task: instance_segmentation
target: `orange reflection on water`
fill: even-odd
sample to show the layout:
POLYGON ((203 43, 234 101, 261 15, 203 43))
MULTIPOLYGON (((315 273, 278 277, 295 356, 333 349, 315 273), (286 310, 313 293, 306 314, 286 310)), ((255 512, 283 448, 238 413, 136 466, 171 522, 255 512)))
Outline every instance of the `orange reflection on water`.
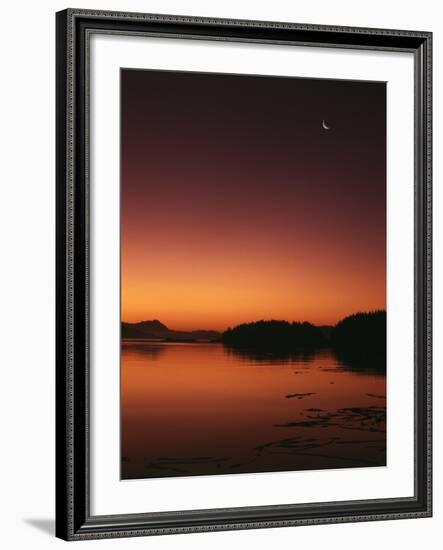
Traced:
POLYGON ((361 371, 339 363, 331 351, 327 350, 308 356, 275 357, 239 354, 225 348, 222 344, 188 343, 169 343, 142 341, 123 341, 121 378, 122 479, 132 478, 350 467, 379 466, 386 464, 385 406, 386 377, 376 371, 361 371))

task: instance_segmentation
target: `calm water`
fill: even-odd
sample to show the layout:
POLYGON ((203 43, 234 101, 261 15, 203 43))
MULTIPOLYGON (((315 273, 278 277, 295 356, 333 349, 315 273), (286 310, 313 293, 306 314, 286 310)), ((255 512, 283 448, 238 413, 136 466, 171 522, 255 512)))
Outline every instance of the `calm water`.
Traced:
POLYGON ((386 464, 386 378, 375 370, 358 370, 339 362, 329 349, 313 355, 281 357, 234 353, 220 344, 164 343, 148 341, 122 341, 122 479, 139 478, 352 467, 382 466, 386 464))

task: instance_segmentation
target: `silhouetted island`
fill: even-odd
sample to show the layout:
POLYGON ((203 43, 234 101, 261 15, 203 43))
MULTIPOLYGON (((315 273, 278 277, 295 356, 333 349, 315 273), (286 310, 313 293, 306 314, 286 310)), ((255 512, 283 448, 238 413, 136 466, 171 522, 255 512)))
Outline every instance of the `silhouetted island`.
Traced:
POLYGON ((279 358, 295 355, 315 353, 315 350, 326 347, 332 348, 338 359, 348 366, 358 369, 362 368, 377 371, 383 371, 386 367, 386 311, 375 311, 373 312, 360 312, 349 316, 338 322, 334 327, 313 325, 307 322, 293 322, 273 320, 264 320, 242 324, 227 330, 222 334, 221 340, 226 347, 236 353, 248 356, 259 356, 271 354, 279 358))
POLYGON ((180 331, 170 329, 158 320, 148 320, 135 323, 121 322, 121 335, 122 339, 155 339, 164 340, 168 342, 182 342, 211 341, 219 341, 221 335, 218 331, 208 330, 180 331))
POLYGON ((262 320, 260 321, 242 324, 227 330, 222 334, 222 342, 229 347, 234 347, 274 351, 281 350, 292 350, 298 348, 315 348, 327 345, 327 341, 324 332, 319 328, 307 322, 293 322, 274 320, 262 320))
POLYGON ((386 311, 381 310, 370 312, 360 312, 349 316, 337 323, 331 334, 331 345, 339 358, 356 366, 366 366, 370 364, 379 369, 384 369, 386 366, 386 311))

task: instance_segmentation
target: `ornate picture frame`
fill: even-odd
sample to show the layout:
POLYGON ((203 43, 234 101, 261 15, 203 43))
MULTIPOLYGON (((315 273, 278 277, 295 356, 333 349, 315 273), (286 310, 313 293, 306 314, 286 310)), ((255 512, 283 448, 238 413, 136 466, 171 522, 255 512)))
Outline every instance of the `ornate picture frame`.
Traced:
POLYGON ((56 269, 56 536, 66 540, 152 535, 212 531, 428 517, 432 514, 432 421, 431 410, 432 304, 431 163, 432 141, 432 34, 427 32, 311 25, 291 23, 219 19, 166 15, 70 9, 57 13, 56 58, 57 74, 56 215, 56 269), (91 164, 94 152, 90 140, 90 103, 91 37, 98 34, 131 37, 150 37, 273 45, 397 53, 413 54, 414 74, 414 332, 414 428, 413 495, 385 498, 287 504, 267 504, 261 501, 246 507, 177 510, 173 501, 169 511, 143 511, 139 513, 94 514, 91 508, 91 440, 96 434, 91 428, 91 347, 90 329, 91 271, 90 226, 94 213, 90 207, 91 187, 91 164))

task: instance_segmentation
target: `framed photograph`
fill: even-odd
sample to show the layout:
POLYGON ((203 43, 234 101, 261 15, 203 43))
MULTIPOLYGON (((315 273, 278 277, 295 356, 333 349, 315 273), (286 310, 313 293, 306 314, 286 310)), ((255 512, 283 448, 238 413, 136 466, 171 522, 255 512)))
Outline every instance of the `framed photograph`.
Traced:
POLYGON ((57 14, 57 354, 56 535, 67 540, 427 517, 432 510, 431 443, 431 33, 69 9, 57 14))

